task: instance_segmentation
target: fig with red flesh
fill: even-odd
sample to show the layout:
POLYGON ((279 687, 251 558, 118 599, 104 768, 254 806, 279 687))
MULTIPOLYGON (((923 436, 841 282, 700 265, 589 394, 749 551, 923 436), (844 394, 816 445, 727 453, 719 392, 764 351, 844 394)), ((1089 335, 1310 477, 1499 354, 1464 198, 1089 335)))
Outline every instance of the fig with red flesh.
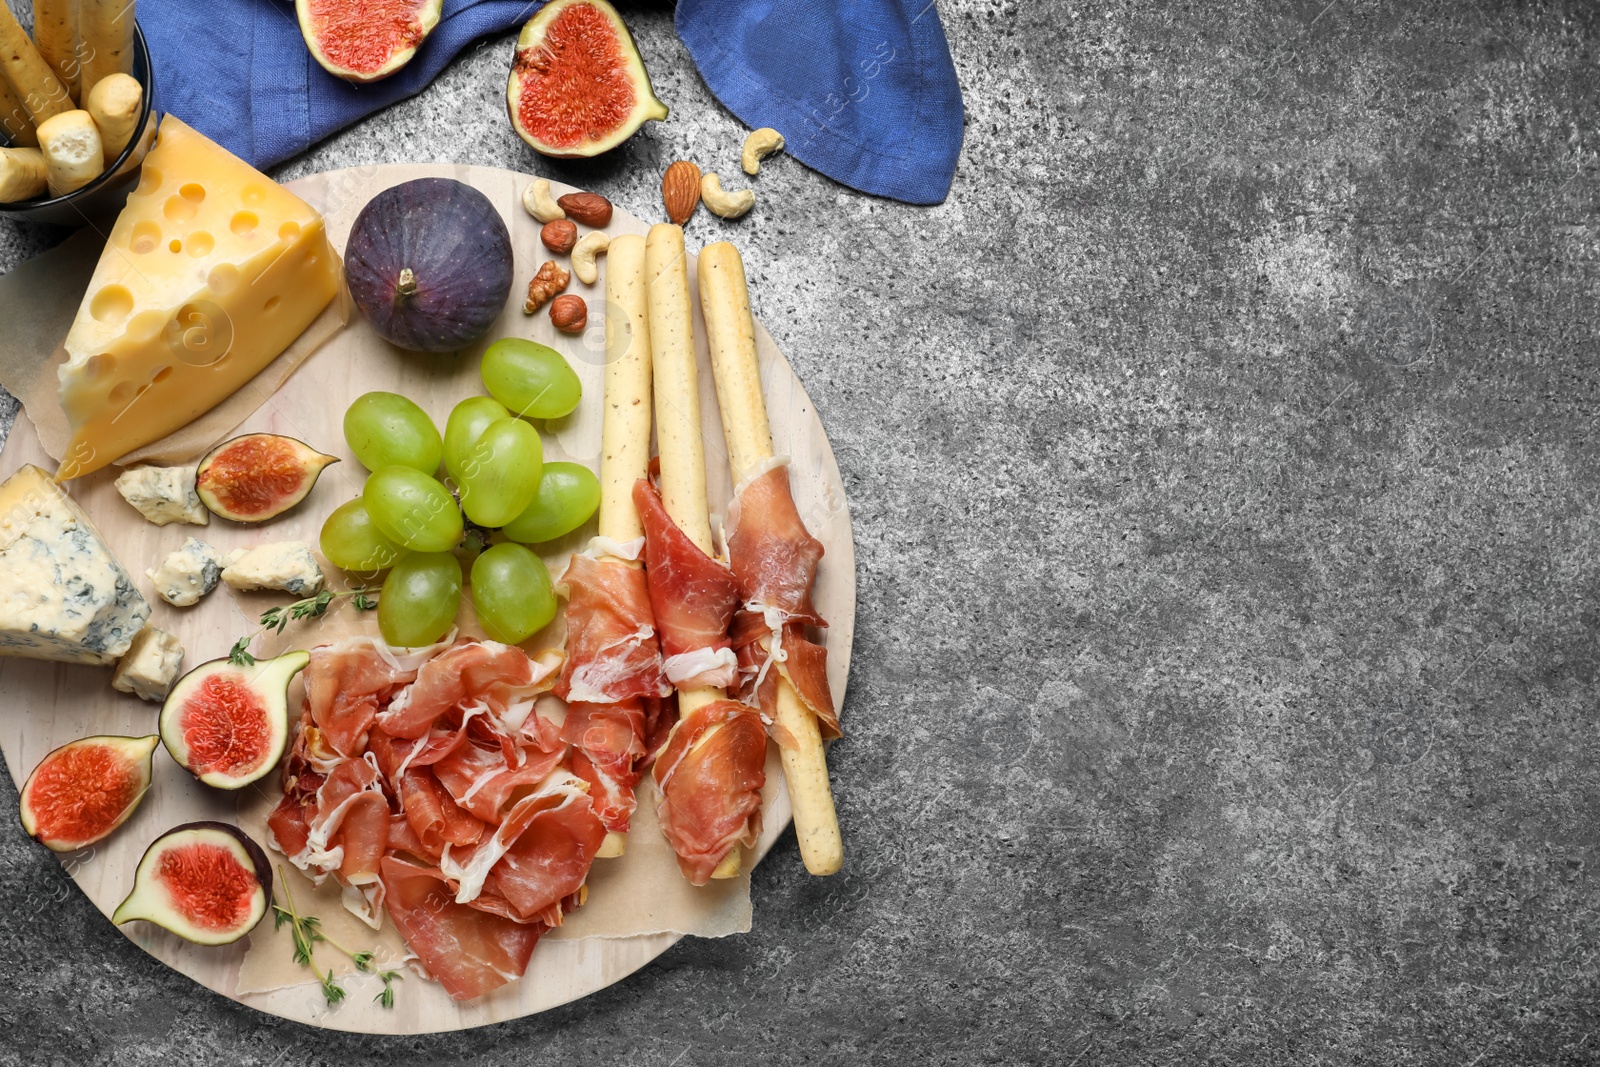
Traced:
POLYGON ((258 523, 271 519, 294 507, 308 495, 325 467, 340 460, 321 453, 293 437, 266 433, 238 436, 215 447, 198 463, 195 489, 205 508, 220 517, 243 523, 258 523))
POLYGON ((296 11, 301 32, 313 58, 331 75, 354 83, 369 83, 386 78, 404 67, 440 21, 443 0, 310 0, 296 0, 296 11))
POLYGON ((133 888, 113 913, 113 922, 119 925, 138 920, 152 922, 196 944, 223 945, 237 941, 255 927, 265 915, 272 899, 272 873, 264 850, 238 828, 221 822, 204 821, 185 824, 168 831, 149 846, 136 869, 133 888))
POLYGON ((289 731, 287 692, 291 680, 309 663, 309 653, 293 650, 278 657, 241 666, 223 658, 202 664, 178 680, 164 703, 160 717, 160 738, 174 760, 197 776, 202 783, 225 789, 238 789, 262 778, 276 766, 284 751, 289 731))
POLYGON ((517 42, 506 95, 512 124, 524 141, 544 155, 563 158, 592 157, 621 144, 647 121, 666 119, 669 109, 657 98, 629 30, 606 0, 552 0, 524 25, 517 42))
POLYGON ((384 190, 367 203, 355 220, 346 249, 346 277, 354 301, 377 334, 403 349, 435 353, 455 351, 483 337, 504 310, 512 286, 513 256, 509 232, 497 209, 482 192, 453 179, 423 177, 384 190))
POLYGON ((152 753, 159 741, 158 734, 143 737, 93 736, 74 741, 52 751, 35 767, 20 792, 20 813, 24 831, 53 851, 64 852, 85 848, 106 838, 133 814, 150 785, 152 769, 152 753))

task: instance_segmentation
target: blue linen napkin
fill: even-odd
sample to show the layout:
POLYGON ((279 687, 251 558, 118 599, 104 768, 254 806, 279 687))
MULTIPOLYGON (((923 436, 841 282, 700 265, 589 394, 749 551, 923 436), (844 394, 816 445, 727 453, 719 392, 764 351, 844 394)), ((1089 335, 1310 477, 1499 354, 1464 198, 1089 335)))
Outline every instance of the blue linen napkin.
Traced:
MULTIPOLYGON (((948 191, 962 140, 962 104, 952 62, 932 0, 681 0, 676 15, 677 29, 712 91, 741 121, 780 130, 793 157, 834 179, 862 191, 916 203, 940 203, 948 191)), ((363 117, 423 90, 461 50, 480 37, 518 27, 540 7, 540 0, 445 0, 442 21, 406 68, 391 78, 369 85, 350 85, 325 73, 311 58, 298 29, 293 4, 280 0, 159 0, 140 7, 139 17, 153 56, 161 106, 260 168, 280 162, 363 117)), ((484 106, 502 108, 499 98, 484 106)))

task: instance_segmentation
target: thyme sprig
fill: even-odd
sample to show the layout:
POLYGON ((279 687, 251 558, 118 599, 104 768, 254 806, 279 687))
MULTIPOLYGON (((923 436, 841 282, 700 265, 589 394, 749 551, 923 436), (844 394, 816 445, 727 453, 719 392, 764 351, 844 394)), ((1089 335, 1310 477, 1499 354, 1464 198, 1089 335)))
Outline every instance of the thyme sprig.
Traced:
POLYGON ((279 929, 286 923, 291 924, 294 961, 312 970, 317 977, 327 1004, 332 1005, 344 999, 347 993, 337 980, 331 967, 324 974, 315 962, 314 954, 317 943, 325 944, 349 957, 359 972, 376 974, 383 981, 383 990, 372 999, 390 1010, 394 1005, 393 981, 403 980, 402 974, 392 970, 377 971, 374 953, 370 950, 352 951, 324 934, 318 917, 300 915, 293 900, 292 893, 280 864, 278 868, 279 884, 283 887, 286 904, 280 904, 274 898, 273 907, 275 929, 279 929))
POLYGON ((322 617, 337 598, 349 596, 356 610, 373 610, 379 602, 369 589, 363 587, 345 591, 325 590, 315 596, 268 609, 260 615, 260 628, 235 642, 228 656, 229 662, 237 666, 253 666, 257 660, 249 651, 249 647, 258 636, 266 632, 282 633, 290 621, 322 617))

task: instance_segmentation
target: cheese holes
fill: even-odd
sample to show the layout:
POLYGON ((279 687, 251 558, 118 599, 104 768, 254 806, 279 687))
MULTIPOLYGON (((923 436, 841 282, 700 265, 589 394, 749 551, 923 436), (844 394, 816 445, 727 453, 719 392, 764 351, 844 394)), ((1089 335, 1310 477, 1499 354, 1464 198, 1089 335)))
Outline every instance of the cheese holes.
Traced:
POLYGON ((163 206, 163 213, 168 220, 177 223, 189 222, 195 217, 199 210, 198 203, 180 194, 168 197, 163 206))
POLYGON ((114 325, 122 323, 132 312, 134 302, 132 294, 126 287, 114 284, 103 287, 95 294, 90 303, 90 314, 97 321, 114 325))
POLYGON ((85 370, 89 380, 98 380, 108 376, 115 366, 115 358, 108 353, 102 353, 91 357, 85 364, 85 370))
POLYGON ((159 169, 147 165, 142 168, 141 179, 134 195, 150 195, 155 193, 161 185, 163 178, 159 169))
POLYGON ((135 397, 137 390, 132 381, 124 380, 115 385, 108 393, 108 399, 112 405, 125 405, 135 397))
POLYGON ((230 264, 222 264, 213 268, 208 275, 207 282, 214 293, 221 294, 228 293, 238 286, 240 279, 240 273, 237 267, 230 264))
POLYGON ((243 237, 249 236, 255 230, 259 223, 259 218, 254 212, 242 210, 235 213, 230 220, 230 229, 236 235, 243 237))
POLYGON ((186 249, 191 257, 202 257, 210 254, 215 245, 215 240, 209 232, 202 230, 191 233, 188 237, 186 243, 186 249))
POLYGON ((172 253, 176 254, 182 252, 182 241, 178 239, 173 239, 169 244, 169 248, 172 253))
POLYGON ((153 386, 162 382, 171 376, 173 372, 173 366, 169 364, 156 373, 149 383, 153 386))
POLYGON ((273 296, 267 300, 263 306, 263 311, 269 313, 273 311, 279 306, 281 299, 279 296, 273 296))
POLYGON ((279 238, 283 240, 291 240, 299 236, 301 228, 297 222, 289 221, 284 223, 279 229, 278 234, 279 238))
POLYGON ((197 206, 204 201, 206 194, 204 187, 197 183, 187 183, 179 189, 179 196, 197 206))
POLYGON ((130 251, 137 254, 144 254, 154 251, 160 244, 162 233, 160 226, 153 221, 145 220, 134 225, 132 232, 130 246, 130 251))

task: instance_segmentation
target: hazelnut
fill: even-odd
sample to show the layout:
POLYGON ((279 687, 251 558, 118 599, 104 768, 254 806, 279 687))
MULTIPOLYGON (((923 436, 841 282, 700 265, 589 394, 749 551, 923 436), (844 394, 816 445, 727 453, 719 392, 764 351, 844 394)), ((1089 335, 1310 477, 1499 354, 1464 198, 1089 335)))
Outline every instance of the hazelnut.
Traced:
POLYGON ((586 303, 582 297, 576 294, 565 294, 555 298, 551 303, 549 313, 552 324, 558 331, 568 334, 577 334, 583 332, 587 325, 587 310, 586 303))
POLYGON ((549 251, 557 255, 564 255, 570 252, 577 240, 577 227, 575 223, 566 219, 547 222, 542 228, 540 236, 542 242, 549 251))

